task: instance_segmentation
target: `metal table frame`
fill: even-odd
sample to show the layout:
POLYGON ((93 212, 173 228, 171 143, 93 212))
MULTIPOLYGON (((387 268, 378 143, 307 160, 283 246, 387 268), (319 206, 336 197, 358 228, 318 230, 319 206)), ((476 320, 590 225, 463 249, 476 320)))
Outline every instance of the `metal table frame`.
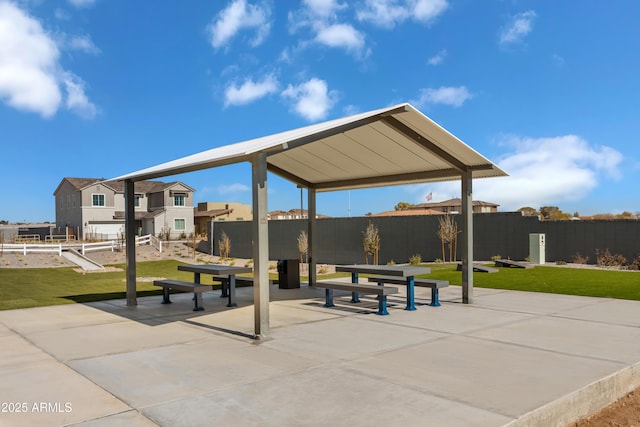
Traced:
MULTIPOLYGON (((377 275, 385 275, 402 277, 406 279, 406 306, 405 310, 410 311, 416 310, 414 299, 415 291, 414 292, 415 284, 414 280, 416 275, 430 274, 431 270, 427 267, 378 265, 355 264, 351 265, 339 265, 335 267, 336 272, 350 272, 352 276, 352 283, 357 284, 359 277, 359 273, 377 275)), ((359 297, 357 292, 352 292, 352 302, 359 302, 359 297)))
POLYGON ((194 283, 200 284, 200 274, 221 275, 228 275, 229 281, 228 302, 227 307, 233 307, 237 306, 235 299, 236 278, 236 274, 246 273, 250 273, 253 271, 251 267, 243 267, 218 264, 207 264, 203 265, 181 265, 177 267, 179 271, 194 272, 194 283))

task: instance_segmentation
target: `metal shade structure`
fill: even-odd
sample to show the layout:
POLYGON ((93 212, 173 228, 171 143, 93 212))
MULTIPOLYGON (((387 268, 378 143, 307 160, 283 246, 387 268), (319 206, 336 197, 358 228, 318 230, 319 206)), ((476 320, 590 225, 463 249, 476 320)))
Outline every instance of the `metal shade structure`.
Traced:
MULTIPOLYGON (((126 218, 127 243, 133 242, 134 229, 133 222, 133 182, 244 162, 252 163, 253 210, 255 334, 257 338, 268 334, 268 242, 266 188, 268 171, 308 189, 310 285, 315 284, 315 241, 316 192, 343 190, 406 184, 458 180, 462 181, 462 223, 463 301, 469 304, 472 300, 473 279, 472 262, 472 179, 478 178, 508 176, 504 171, 409 104, 405 103, 216 148, 110 179, 125 181, 126 218)), ((127 303, 135 306, 135 250, 127 247, 127 303)))

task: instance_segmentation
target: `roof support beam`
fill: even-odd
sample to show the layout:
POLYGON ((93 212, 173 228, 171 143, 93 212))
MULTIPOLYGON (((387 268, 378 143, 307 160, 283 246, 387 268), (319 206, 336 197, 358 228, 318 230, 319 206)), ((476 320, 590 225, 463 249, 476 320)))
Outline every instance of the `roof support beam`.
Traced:
POLYGON ((134 184, 133 180, 127 179, 125 182, 125 228, 126 250, 126 294, 127 306, 137 306, 136 271, 136 259, 135 242, 136 232, 135 228, 134 184))
POLYGON ((268 248, 267 194, 267 165, 265 153, 257 153, 252 160, 252 186, 253 208, 252 234, 253 238, 254 282, 254 335, 256 339, 267 338, 270 332, 269 313, 269 290, 268 263, 269 259, 268 248))
POLYGON ((267 164, 268 171, 273 173, 296 184, 300 187, 310 188, 312 185, 311 183, 301 178, 278 167, 271 164, 267 164))
POLYGON ((429 140, 394 117, 390 116, 382 117, 382 121, 391 127, 400 132, 413 141, 426 148, 441 159, 449 164, 460 172, 460 173, 466 170, 467 166, 462 162, 429 140))
POLYGON ((307 192, 308 194, 308 245, 307 249, 308 253, 308 278, 309 286, 315 286, 317 276, 316 273, 316 265, 317 243, 318 241, 317 237, 316 200, 316 190, 309 188, 307 192))
POLYGON ((462 175, 461 195, 462 209, 462 296, 462 301, 465 305, 473 303, 473 209, 472 186, 472 171, 467 169, 462 175))
POLYGON ((383 186, 388 185, 393 185, 399 183, 403 183, 420 182, 430 180, 458 180, 461 173, 454 169, 444 169, 436 171, 426 171, 392 175, 383 175, 375 177, 359 178, 337 181, 323 182, 315 185, 310 184, 311 187, 315 187, 318 191, 325 191, 340 190, 377 185, 383 186))

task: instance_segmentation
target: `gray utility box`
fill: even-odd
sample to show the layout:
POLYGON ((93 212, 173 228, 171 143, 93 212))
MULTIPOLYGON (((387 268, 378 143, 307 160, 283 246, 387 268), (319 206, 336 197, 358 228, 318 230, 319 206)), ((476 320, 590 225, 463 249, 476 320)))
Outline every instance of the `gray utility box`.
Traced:
POLYGON ((530 233, 529 236, 529 261, 534 264, 545 264, 545 233, 530 233))
POLYGON ((300 288, 299 260, 295 259, 288 259, 284 260, 279 260, 277 265, 278 275, 278 283, 280 289, 289 289, 300 288))

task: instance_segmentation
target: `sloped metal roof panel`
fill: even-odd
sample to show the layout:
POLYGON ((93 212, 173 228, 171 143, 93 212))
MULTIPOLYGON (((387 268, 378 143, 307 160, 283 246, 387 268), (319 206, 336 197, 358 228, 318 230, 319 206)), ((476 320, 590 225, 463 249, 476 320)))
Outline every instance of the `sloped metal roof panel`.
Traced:
POLYGON ((198 170, 251 160, 256 153, 263 152, 267 154, 267 163, 270 171, 302 185, 323 191, 459 179, 462 169, 471 168, 474 178, 483 177, 506 176, 505 172, 409 104, 401 104, 396 106, 370 111, 209 150, 118 177, 112 180, 132 179, 136 181, 198 170))

